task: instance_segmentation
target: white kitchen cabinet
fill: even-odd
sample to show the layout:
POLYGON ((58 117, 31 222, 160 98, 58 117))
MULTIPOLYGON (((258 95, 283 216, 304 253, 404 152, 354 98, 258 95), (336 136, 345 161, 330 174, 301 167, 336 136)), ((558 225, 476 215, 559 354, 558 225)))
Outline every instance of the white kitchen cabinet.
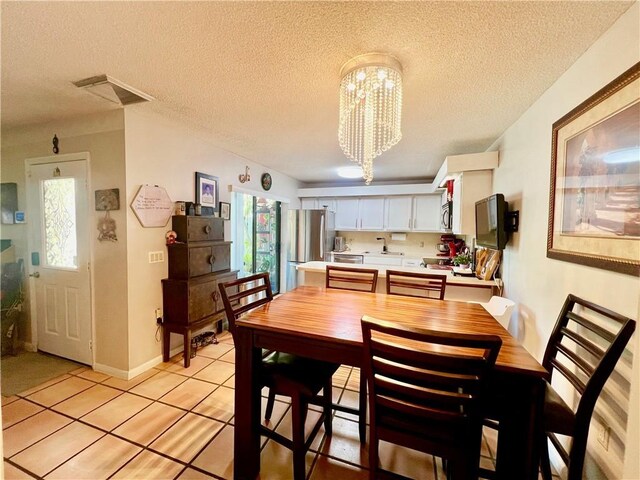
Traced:
POLYGON ((360 230, 381 231, 384 229, 384 197, 366 197, 359 199, 359 210, 360 224, 359 226, 360 230))
POLYGON ((380 231, 384 229, 384 197, 367 197, 363 198, 345 197, 345 198, 335 198, 336 210, 336 224, 335 226, 336 230, 357 230, 380 231))
POLYGON ((300 203, 301 204, 300 208, 303 209, 317 209, 318 207, 318 198, 301 198, 300 203))
POLYGON ((411 229, 413 222, 413 196, 390 196, 385 199, 386 230, 391 231, 408 231, 411 229))
POLYGON ((402 264, 403 257, 398 255, 396 256, 393 255, 389 256, 374 256, 364 255, 364 259, 363 263, 366 265, 376 265, 397 266, 401 266, 402 264))
POLYGON ((385 230, 390 231, 397 231, 436 232, 441 230, 440 224, 441 198, 441 194, 433 194, 431 195, 399 196, 390 196, 386 198, 385 209, 386 207, 385 215, 386 221, 385 226, 385 230))
POLYGON ((300 201, 301 205, 300 209, 321 209, 327 207, 328 210, 335 212, 336 210, 335 199, 326 197, 310 197, 306 198, 301 198, 300 201))
POLYGON ((346 197, 344 198, 336 198, 336 204, 335 227, 336 230, 358 230, 360 225, 359 208, 359 198, 346 197))
POLYGON ((459 177, 455 179, 453 189, 453 200, 452 231, 455 234, 475 236, 475 203, 480 200, 492 195, 492 170, 478 170, 476 171, 466 171, 461 173, 459 177))
POLYGON ((412 226, 413 231, 423 231, 432 232, 441 230, 440 221, 440 213, 442 208, 440 195, 420 195, 414 197, 413 225, 412 226))

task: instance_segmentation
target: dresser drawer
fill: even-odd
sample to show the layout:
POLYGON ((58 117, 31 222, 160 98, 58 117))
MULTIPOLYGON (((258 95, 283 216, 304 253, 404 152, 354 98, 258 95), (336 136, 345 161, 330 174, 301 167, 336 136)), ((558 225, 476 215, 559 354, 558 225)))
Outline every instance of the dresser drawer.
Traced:
POLYGON ((217 242, 215 243, 175 244, 168 246, 169 266, 169 277, 175 279, 186 279, 230 269, 230 242, 217 242))
POLYGON ((205 241, 224 240, 224 228, 223 219, 218 217, 202 216, 172 216, 172 229, 177 233, 177 241, 185 243, 194 242, 205 241))
POLYGON ((237 278, 237 270, 220 275, 212 274, 188 280, 162 279, 163 295, 164 317, 165 322, 180 325, 187 325, 222 312, 224 308, 219 291, 218 283, 231 281, 237 278))

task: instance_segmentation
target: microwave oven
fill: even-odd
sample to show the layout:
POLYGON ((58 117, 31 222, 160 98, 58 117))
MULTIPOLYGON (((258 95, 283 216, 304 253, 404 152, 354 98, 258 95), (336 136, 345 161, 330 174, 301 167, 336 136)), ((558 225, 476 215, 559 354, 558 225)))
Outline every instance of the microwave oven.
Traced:
POLYGON ((441 214, 441 228, 445 230, 452 230, 453 210, 453 202, 450 201, 445 203, 442 207, 441 214))

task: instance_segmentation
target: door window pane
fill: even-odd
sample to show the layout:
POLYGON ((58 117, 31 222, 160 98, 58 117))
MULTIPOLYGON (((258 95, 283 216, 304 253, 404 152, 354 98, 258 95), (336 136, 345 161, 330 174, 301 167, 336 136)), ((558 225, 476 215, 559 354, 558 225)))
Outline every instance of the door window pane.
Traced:
POLYGON ((56 178, 43 181, 44 247, 47 266, 70 268, 77 268, 77 246, 76 223, 75 192, 75 180, 71 178, 56 178))

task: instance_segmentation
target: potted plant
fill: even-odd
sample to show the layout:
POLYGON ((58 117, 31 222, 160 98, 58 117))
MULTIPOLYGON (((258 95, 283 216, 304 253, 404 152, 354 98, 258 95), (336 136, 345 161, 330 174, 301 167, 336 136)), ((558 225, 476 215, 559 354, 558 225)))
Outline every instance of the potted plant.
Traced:
POLYGON ((471 264, 472 259, 471 255, 468 253, 461 253, 457 255, 456 255, 453 260, 454 265, 459 266, 459 267, 464 269, 469 268, 470 262, 471 264))

